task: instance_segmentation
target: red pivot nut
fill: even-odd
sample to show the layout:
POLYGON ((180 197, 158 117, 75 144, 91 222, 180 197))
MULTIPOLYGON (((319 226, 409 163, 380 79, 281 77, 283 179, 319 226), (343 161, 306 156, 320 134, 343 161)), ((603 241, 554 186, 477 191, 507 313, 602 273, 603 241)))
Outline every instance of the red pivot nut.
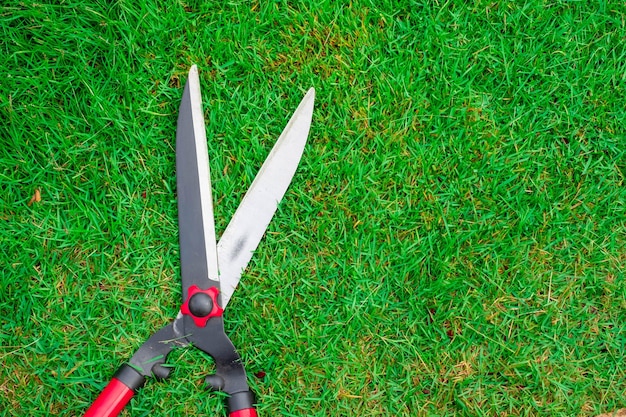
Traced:
POLYGON ((205 327, 210 318, 223 315, 223 309, 219 305, 217 299, 219 291, 216 287, 211 287, 205 290, 201 290, 198 286, 193 285, 189 287, 187 298, 181 307, 181 313, 191 316, 195 323, 199 327, 205 327))

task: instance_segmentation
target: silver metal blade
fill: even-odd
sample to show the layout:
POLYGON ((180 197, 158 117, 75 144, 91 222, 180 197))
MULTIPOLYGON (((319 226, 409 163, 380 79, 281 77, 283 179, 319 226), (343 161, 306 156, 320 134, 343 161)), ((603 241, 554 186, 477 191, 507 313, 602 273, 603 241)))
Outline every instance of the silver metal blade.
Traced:
POLYGON ((180 106, 176 137, 176 155, 177 187, 181 273, 183 289, 183 301, 186 297, 189 286, 196 285, 204 290, 210 286, 208 279, 218 281, 218 264, 208 156, 199 80, 197 68, 194 64, 190 69, 180 106))
POLYGON ((302 156, 310 128, 314 106, 315 90, 311 88, 300 103, 251 185, 218 243, 217 254, 220 261, 220 271, 222 306, 225 309, 238 283, 242 273, 250 260, 290 183, 302 156))

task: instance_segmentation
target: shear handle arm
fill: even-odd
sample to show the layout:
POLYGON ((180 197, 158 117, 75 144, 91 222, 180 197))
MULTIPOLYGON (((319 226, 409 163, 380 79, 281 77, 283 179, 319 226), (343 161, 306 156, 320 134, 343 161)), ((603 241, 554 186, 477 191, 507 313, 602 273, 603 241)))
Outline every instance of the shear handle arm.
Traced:
POLYGON ((145 381, 145 377, 133 369, 130 365, 124 364, 119 369, 111 380, 87 411, 84 417, 114 417, 118 415, 134 395, 136 391, 144 385, 145 381))

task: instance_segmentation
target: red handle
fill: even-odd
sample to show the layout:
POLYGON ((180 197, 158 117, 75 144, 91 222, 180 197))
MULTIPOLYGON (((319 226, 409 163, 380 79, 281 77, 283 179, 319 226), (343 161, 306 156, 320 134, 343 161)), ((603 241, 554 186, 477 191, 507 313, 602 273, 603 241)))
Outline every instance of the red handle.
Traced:
POLYGON ((249 409, 243 409, 232 412, 229 415, 229 417, 257 417, 256 409, 252 408, 247 408, 249 409))
POLYGON ((105 388, 87 411, 84 417, 112 417, 117 416, 133 396, 135 392, 119 380, 114 377, 105 388))

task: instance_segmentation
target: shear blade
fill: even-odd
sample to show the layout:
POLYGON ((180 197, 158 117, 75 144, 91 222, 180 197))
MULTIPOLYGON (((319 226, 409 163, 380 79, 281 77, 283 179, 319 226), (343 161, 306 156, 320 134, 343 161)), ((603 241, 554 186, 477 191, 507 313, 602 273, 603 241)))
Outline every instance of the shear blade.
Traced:
POLYGON ((205 129, 197 67, 193 65, 190 70, 180 106, 176 136, 176 165, 181 273, 183 289, 183 301, 186 297, 188 288, 192 285, 205 289, 211 285, 209 280, 218 281, 218 263, 209 167, 205 129))
POLYGON ((227 227, 217 246, 217 255, 220 262, 220 274, 222 305, 225 308, 238 284, 242 274, 264 234, 294 175, 304 150, 311 124, 315 95, 315 91, 312 87, 307 93, 292 116, 254 180, 227 227))

